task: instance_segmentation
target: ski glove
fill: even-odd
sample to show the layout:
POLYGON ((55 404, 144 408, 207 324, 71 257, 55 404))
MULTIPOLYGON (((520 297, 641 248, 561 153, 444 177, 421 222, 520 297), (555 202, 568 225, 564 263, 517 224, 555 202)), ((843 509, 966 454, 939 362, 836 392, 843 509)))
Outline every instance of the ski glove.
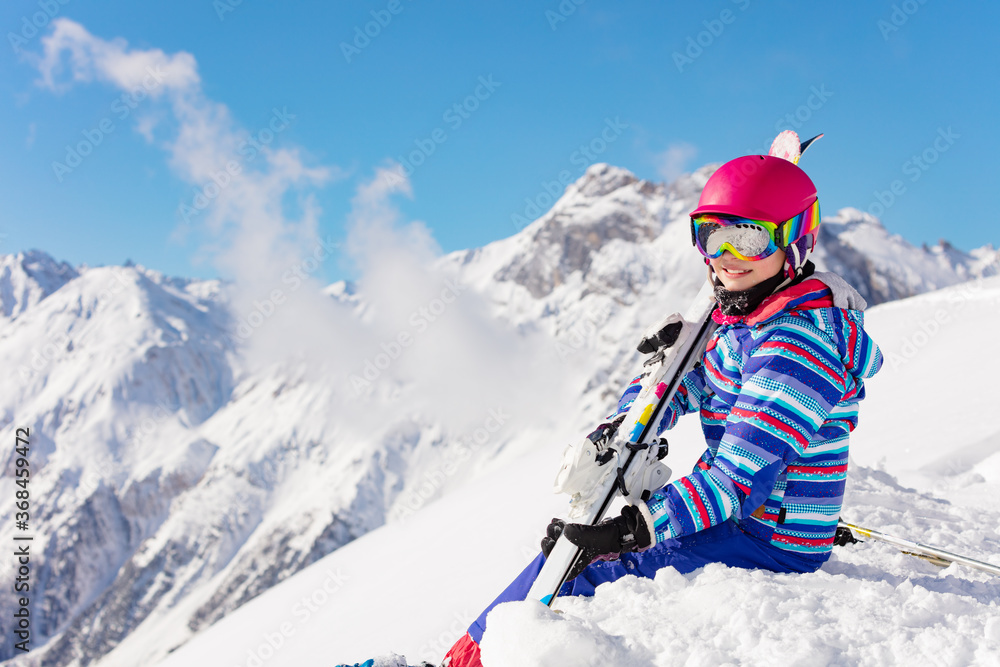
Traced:
POLYGON ((567 524, 559 519, 552 519, 546 531, 546 536, 541 543, 542 552, 547 558, 559 537, 563 533, 570 542, 581 548, 581 553, 567 577, 567 581, 575 578, 589 565, 599 560, 617 560, 622 554, 644 550, 652 544, 651 533, 639 509, 635 506, 625 505, 620 516, 604 520, 596 526, 580 524, 567 524))

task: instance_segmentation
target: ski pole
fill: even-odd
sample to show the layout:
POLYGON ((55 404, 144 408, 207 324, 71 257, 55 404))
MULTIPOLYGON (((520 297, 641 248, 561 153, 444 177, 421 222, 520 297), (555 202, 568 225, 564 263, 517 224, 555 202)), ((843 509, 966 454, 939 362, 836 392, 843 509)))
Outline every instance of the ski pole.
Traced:
POLYGON ((952 563, 957 563, 996 575, 1000 575, 1000 566, 966 557, 941 549, 925 545, 908 540, 888 535, 879 531, 850 524, 840 519, 838 523, 838 534, 835 543, 840 546, 860 541, 853 537, 853 533, 890 544, 900 549, 903 553, 921 558, 944 568, 952 563), (841 529, 846 529, 848 535, 843 534, 841 529))

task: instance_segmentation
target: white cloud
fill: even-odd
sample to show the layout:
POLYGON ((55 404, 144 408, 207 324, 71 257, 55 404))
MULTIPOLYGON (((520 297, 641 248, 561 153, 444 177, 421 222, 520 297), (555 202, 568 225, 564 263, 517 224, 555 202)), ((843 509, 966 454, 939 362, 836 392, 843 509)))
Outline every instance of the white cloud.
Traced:
POLYGON ((92 35, 81 25, 66 18, 59 18, 52 22, 53 32, 42 40, 44 53, 35 63, 41 75, 40 85, 56 91, 66 88, 71 84, 59 84, 56 79, 64 68, 64 58, 68 57, 73 81, 86 82, 95 79, 110 83, 126 91, 148 85, 159 78, 163 83, 163 87, 157 86, 150 93, 156 97, 168 89, 175 91, 195 90, 201 85, 194 57, 184 51, 168 57, 162 50, 128 50, 126 41, 119 38, 107 42, 92 35))
POLYGON ((698 149, 693 145, 685 142, 673 143, 664 151, 656 156, 656 161, 658 172, 665 182, 671 182, 687 171, 687 165, 697 155, 698 149))
POLYGON ((329 255, 317 233, 319 212, 310 190, 345 175, 338 167, 307 165, 297 149, 270 147, 276 132, 295 118, 288 110, 274 110, 279 124, 257 130, 257 136, 266 129, 271 141, 255 150, 252 161, 239 153, 251 134, 238 125, 225 105, 209 99, 203 92, 195 58, 187 53, 166 54, 160 49, 131 49, 124 39, 105 40, 88 32, 82 25, 61 17, 53 22, 53 32, 42 40, 43 54, 32 61, 40 73, 39 86, 61 92, 75 83, 95 81, 109 84, 126 94, 141 90, 159 102, 134 115, 136 132, 167 150, 170 165, 180 178, 191 184, 207 205, 191 211, 194 223, 201 226, 211 240, 213 261, 235 287, 231 303, 236 322, 244 321, 275 290, 283 290, 287 302, 280 307, 280 317, 273 317, 250 337, 250 354, 260 353, 261 361, 274 361, 274 350, 287 350, 299 343, 298 354, 307 354, 323 344, 310 334, 331 304, 320 293, 313 263, 311 271, 301 271, 303 263, 318 254, 324 259, 329 255), (298 202, 299 215, 292 219, 285 214, 290 196, 298 202), (303 276, 292 290, 288 277, 297 267, 303 276), (275 342, 276 335, 299 332, 285 343, 275 342))
MULTIPOLYGON (((191 219, 212 237, 208 250, 217 266, 233 280, 232 311, 236 323, 248 333, 246 347, 251 367, 276 364, 283 368, 299 367, 328 384, 335 395, 359 397, 350 380, 405 335, 411 337, 358 400, 332 402, 344 423, 364 423, 359 413, 384 422, 387 399, 459 430, 483 421, 486 408, 499 406, 520 418, 536 412, 540 401, 554 402, 552 382, 562 377, 554 363, 550 341, 532 341, 498 324, 485 301, 434 267, 441 252, 426 225, 417 221, 403 222, 392 196, 413 196, 411 184, 398 165, 390 163, 358 186, 352 204, 346 249, 360 271, 359 285, 367 307, 361 320, 324 295, 315 276, 317 258, 332 253, 331 240, 318 235, 319 210, 311 191, 346 174, 339 167, 308 165, 299 149, 263 147, 255 161, 240 161, 239 147, 268 128, 249 133, 238 126, 227 107, 204 96, 195 59, 191 54, 131 49, 123 39, 103 40, 70 20, 58 19, 52 34, 43 40, 44 55, 34 60, 43 87, 59 92, 77 82, 101 81, 124 91, 150 83, 150 72, 156 73, 156 95, 160 104, 137 116, 136 131, 166 149, 170 166, 183 180, 213 195, 210 204, 191 219), (287 216, 289 195, 297 196, 299 214, 294 219, 287 216), (242 168, 237 175, 219 177, 235 159, 242 168), (275 307, 267 304, 277 289, 283 301, 275 307)), ((295 115, 282 108, 280 117, 295 115)))
POLYGON ((427 226, 418 221, 405 222, 391 198, 397 193, 412 195, 411 185, 398 164, 378 169, 371 180, 359 186, 352 201, 347 249, 360 270, 359 291, 368 306, 365 321, 365 338, 355 346, 350 375, 363 378, 367 363, 386 358, 387 350, 399 353, 361 395, 361 404, 390 387, 400 391, 407 409, 433 417, 458 434, 481 424, 488 408, 500 407, 523 427, 539 417, 538 405, 552 405, 552 414, 558 414, 562 403, 571 399, 556 388, 565 386, 567 371, 558 364, 550 340, 541 335, 520 334, 499 322, 492 314, 492 304, 441 267, 441 251, 427 226))

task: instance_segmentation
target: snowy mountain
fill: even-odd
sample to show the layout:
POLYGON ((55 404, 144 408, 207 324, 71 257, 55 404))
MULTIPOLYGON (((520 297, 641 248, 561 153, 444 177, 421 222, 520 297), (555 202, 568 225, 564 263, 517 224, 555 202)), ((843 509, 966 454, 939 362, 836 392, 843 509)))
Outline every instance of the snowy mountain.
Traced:
POLYGON ((892 235, 871 215, 852 208, 840 209, 835 217, 824 218, 816 253, 817 264, 841 275, 856 287, 871 305, 911 296, 969 280, 996 275, 1000 269, 1000 254, 991 245, 964 253, 943 240, 933 247, 916 248, 897 235, 892 235))
MULTIPOLYGON (((37 251, 0 258, 0 362, 15 370, 0 391, 1 424, 11 443, 16 427, 31 427, 34 649, 25 664, 151 665, 233 611, 330 554, 351 553, 345 546, 383 525, 405 532, 441 498, 461 493, 481 515, 491 501, 477 492, 497 479, 496 494, 511 485, 501 473, 530 452, 551 452, 607 412, 638 360, 632 344, 653 316, 682 307, 704 279, 704 267, 692 254, 686 216, 714 167, 709 166, 668 185, 648 183, 619 168, 594 164, 544 216, 510 237, 474 250, 455 252, 380 285, 378 275, 359 285, 340 283, 325 289, 333 313, 325 325, 294 329, 270 339, 267 326, 279 327, 292 306, 276 310, 249 341, 277 342, 289 355, 272 363, 249 363, 235 324, 253 321, 219 282, 168 278, 138 266, 72 268, 37 251), (327 353, 319 363, 302 351, 318 335, 327 353)), ((826 220, 816 263, 842 273, 876 304, 998 273, 1000 255, 990 246, 967 255, 947 245, 917 249, 859 211, 844 209, 826 220)), ((541 475, 521 475, 519 487, 548 488, 550 461, 541 475)), ((0 632, 10 633, 11 599, 1 599, 0 632)), ((504 569, 468 588, 481 592, 508 576, 504 569)), ((4 467, 3 493, 13 493, 12 456, 4 467)), ((429 538, 416 530, 406 538, 419 549, 429 538)), ((12 539, 13 520, 0 525, 0 539, 12 539)), ((0 659, 14 657, 9 643, 0 648, 0 659)), ((396 270, 408 260, 401 254, 392 261, 396 270)))
MULTIPOLYGON (((15 428, 29 427, 34 567, 32 574, 34 630, 39 638, 57 636, 50 654, 58 656, 65 645, 74 644, 73 652, 109 650, 130 627, 136 588, 150 606, 159 598, 135 578, 152 571, 135 566, 136 549, 169 515, 172 501, 198 483, 217 446, 192 436, 192 430, 231 399, 233 363, 226 333, 228 321, 216 283, 170 279, 137 267, 107 267, 73 270, 36 251, 4 259, 14 291, 4 282, 3 294, 15 293, 13 317, 0 327, 0 361, 11 372, 0 392, 3 427, 12 440, 15 428), (80 616, 89 607, 117 620, 81 642, 74 639, 83 623, 100 622, 100 615, 80 616)), ((14 452, 12 448, 4 466, 6 486, 13 492, 14 452)), ((8 539, 15 532, 12 520, 1 528, 8 539)), ((149 576, 163 582, 163 566, 149 576)))
MULTIPOLYGON (((516 235, 482 248, 455 253, 448 258, 461 265, 475 264, 467 271, 484 290, 513 283, 524 287, 536 301, 579 279, 585 293, 606 291, 638 294, 658 291, 667 282, 682 275, 699 281, 704 278, 697 262, 690 261, 691 247, 687 213, 695 208, 701 189, 718 165, 707 166, 666 186, 640 180, 624 169, 602 164, 592 166, 580 180, 570 186, 550 211, 516 235)), ((916 248, 899 236, 890 234, 875 217, 856 209, 845 208, 825 218, 814 259, 819 269, 839 272, 851 281, 872 305, 906 297, 976 278, 994 275, 1000 271, 1000 254, 989 245, 966 255, 944 241, 932 248, 916 248)))
POLYGON ((0 311, 5 318, 15 317, 57 290, 70 280, 79 276, 78 272, 64 262, 58 264, 46 254, 38 251, 30 251, 11 255, 0 256, 0 311))

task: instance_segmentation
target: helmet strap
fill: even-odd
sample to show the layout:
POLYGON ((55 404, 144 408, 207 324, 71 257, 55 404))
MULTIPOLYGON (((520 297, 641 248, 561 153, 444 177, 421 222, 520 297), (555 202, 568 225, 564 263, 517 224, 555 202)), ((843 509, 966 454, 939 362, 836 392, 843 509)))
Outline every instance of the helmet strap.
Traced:
POLYGON ((801 274, 807 262, 813 248, 814 243, 811 235, 807 235, 786 246, 785 250, 786 262, 786 274, 790 281, 801 274))

